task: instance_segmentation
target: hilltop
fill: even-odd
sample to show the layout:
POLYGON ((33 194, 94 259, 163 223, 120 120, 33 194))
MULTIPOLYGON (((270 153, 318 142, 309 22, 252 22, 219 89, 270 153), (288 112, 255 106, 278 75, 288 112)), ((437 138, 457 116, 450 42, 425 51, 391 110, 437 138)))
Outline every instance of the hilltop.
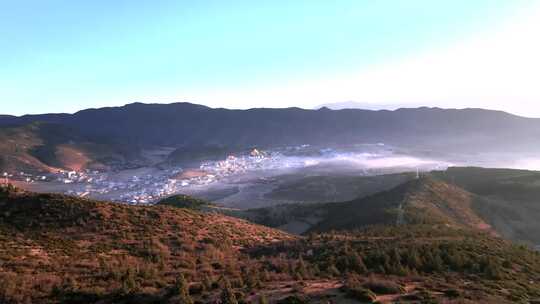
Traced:
POLYGON ((136 156, 136 149, 130 151, 119 145, 103 142, 92 141, 83 136, 71 127, 52 123, 34 122, 25 125, 0 128, 0 170, 12 172, 25 171, 23 172, 42 173, 56 172, 59 170, 110 169, 111 165, 125 163, 136 156))
MULTIPOLYGON (((362 230, 311 234, 307 237, 295 236, 283 232, 212 212, 204 213, 177 205, 133 206, 83 199, 55 194, 37 194, 3 186, 0 190, 0 301, 7 303, 185 303, 186 296, 201 303, 212 303, 225 295, 247 303, 259 301, 263 296, 272 303, 326 303, 329 299, 335 302, 362 303, 400 301, 404 303, 430 302, 469 303, 485 302, 504 303, 523 301, 540 296, 540 255, 525 248, 467 227, 476 221, 457 217, 451 226, 439 221, 418 223, 408 221, 401 226, 383 225, 362 230)), ((428 181, 405 188, 439 187, 439 184, 428 181)), ((187 197, 175 197, 173 201, 192 202, 198 200, 187 197)))
POLYGON ((398 225, 409 224, 432 224, 441 223, 449 226, 470 228, 483 230, 489 227, 472 209, 473 202, 479 198, 458 187, 427 177, 421 177, 404 183, 390 190, 360 199, 329 206, 329 213, 326 219, 317 225, 314 229, 318 230, 358 228, 364 226, 382 224, 394 224, 398 225))
POLYGON ((376 225, 431 224, 444 224, 452 227, 486 231, 494 233, 493 229, 477 214, 474 208, 482 198, 463 189, 428 176, 407 181, 393 188, 346 202, 307 204, 295 204, 244 211, 243 215, 250 219, 267 225, 285 228, 291 227, 293 222, 304 222, 303 230, 293 232, 327 232, 333 230, 351 230, 376 225))
POLYGON ((540 196, 540 172, 527 170, 504 169, 469 167, 454 167, 444 171, 435 171, 430 174, 440 180, 452 183, 482 198, 476 201, 473 207, 476 213, 481 217, 503 236, 511 240, 526 242, 532 245, 540 244, 540 206, 537 201, 540 196))
POLYGON ((250 269, 250 265, 242 262, 242 250, 256 246, 296 239, 283 232, 219 214, 204 214, 190 209, 165 206, 140 207, 82 199, 56 194, 37 194, 15 189, 0 188, 0 287, 0 300, 2 295, 18 303, 28 297, 42 303, 64 298, 68 301, 93 301, 100 298, 112 300, 125 294, 131 294, 135 300, 140 293, 141 299, 157 297, 167 298, 168 286, 172 286, 175 279, 181 273, 192 281, 202 282, 206 277, 214 280, 227 273, 231 280, 241 273, 241 268, 250 269), (63 290, 57 296, 51 295, 58 288, 63 290))
POLYGON ((312 203, 317 196, 323 201, 335 201, 335 195, 328 196, 324 193, 329 189, 339 189, 339 196, 344 198, 335 205, 331 203, 288 204, 279 206, 237 212, 239 216, 267 225, 296 233, 304 233, 318 223, 327 220, 322 225, 335 228, 348 225, 360 227, 371 222, 395 223, 399 204, 405 198, 414 205, 422 207, 413 200, 426 202, 426 211, 432 213, 429 218, 438 218, 456 226, 452 217, 458 216, 457 223, 466 223, 470 226, 483 227, 513 241, 526 243, 533 246, 540 244, 540 230, 538 197, 540 197, 540 172, 527 170, 469 167, 451 167, 446 170, 428 172, 424 173, 424 187, 414 187, 414 174, 394 174, 369 177, 342 177, 338 178, 320 177, 310 177, 296 183, 286 183, 273 191, 272 195, 286 197, 306 197, 312 203), (376 220, 370 216, 361 217, 365 209, 378 210, 380 217, 376 220), (384 212, 380 212, 380 206, 388 206, 384 212), (406 193, 413 193, 421 191, 407 198, 406 193), (376 201, 383 201, 379 206, 376 201), (332 216, 336 219, 332 224, 332 216))
POLYGON ((201 210, 215 205, 204 200, 185 195, 174 195, 169 197, 162 199, 155 204, 158 205, 171 206, 179 208, 184 208, 196 210, 201 210))

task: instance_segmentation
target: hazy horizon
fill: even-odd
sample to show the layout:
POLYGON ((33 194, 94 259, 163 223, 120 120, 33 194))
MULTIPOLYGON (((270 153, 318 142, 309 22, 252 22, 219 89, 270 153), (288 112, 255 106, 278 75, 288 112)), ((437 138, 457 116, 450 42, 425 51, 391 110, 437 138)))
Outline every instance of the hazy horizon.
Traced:
POLYGON ((167 105, 187 103, 189 104, 200 105, 215 109, 221 108, 231 110, 242 110, 261 109, 265 108, 270 109, 276 109, 299 108, 305 110, 318 110, 324 107, 334 110, 351 109, 373 111, 379 111, 383 110, 394 111, 402 109, 436 108, 446 110, 456 110, 479 109, 489 111, 502 111, 509 114, 526 118, 540 118, 540 116, 530 116, 522 115, 502 110, 486 108, 470 107, 444 107, 414 104, 382 104, 380 105, 372 103, 359 103, 350 101, 344 102, 327 103, 318 105, 312 108, 305 107, 301 107, 293 105, 285 107, 254 107, 240 108, 211 106, 189 101, 174 101, 166 103, 162 102, 145 102, 135 101, 124 104, 86 108, 79 109, 69 112, 49 112, 14 114, 0 112, 0 116, 2 115, 20 117, 28 115, 64 114, 74 114, 81 111, 89 109, 115 108, 119 108, 134 104, 156 105, 167 105), (352 103, 358 105, 355 107, 341 106, 352 103))
POLYGON ((181 100, 209 106, 239 109, 265 107, 291 107, 312 108, 325 103, 356 101, 383 107, 388 104, 417 105, 446 108, 487 108, 532 117, 540 117, 540 92, 535 81, 540 70, 540 31, 540 4, 534 1, 410 1, 383 1, 374 3, 343 0, 333 3, 319 1, 275 2, 265 4, 236 1, 225 4, 207 1, 193 4, 156 1, 152 5, 102 2, 80 3, 60 1, 34 1, 6 3, 0 15, 0 25, 4 38, 0 43, 0 96, 3 114, 71 113, 81 109, 123 105, 134 101, 166 103, 181 100))
POLYGON ((540 0, 412 0, 136 1, 3 0, 0 12, 0 299, 0 304, 55 303, 225 304, 390 303, 540 303, 540 0))

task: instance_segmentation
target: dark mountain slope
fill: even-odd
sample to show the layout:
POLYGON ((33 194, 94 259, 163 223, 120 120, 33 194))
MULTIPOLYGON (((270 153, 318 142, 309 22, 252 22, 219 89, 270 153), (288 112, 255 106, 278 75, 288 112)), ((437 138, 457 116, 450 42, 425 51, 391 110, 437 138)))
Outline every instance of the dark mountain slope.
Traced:
POLYGON ((489 151, 506 149, 531 151, 540 149, 540 119, 523 118, 502 112, 477 109, 451 110, 435 108, 400 109, 393 111, 375 111, 352 109, 334 111, 326 109, 306 110, 297 108, 236 110, 214 109, 199 105, 186 103, 162 104, 146 104, 137 103, 119 107, 83 110, 72 115, 62 114, 34 115, 17 118, 15 122, 9 117, 5 122, 22 124, 38 120, 63 124, 76 129, 83 135, 97 142, 119 142, 136 146, 199 146, 210 145, 243 146, 259 145, 266 146, 309 143, 330 145, 354 142, 384 142, 420 148, 427 147, 443 149, 478 151, 489 151))
POLYGON ((30 114, 26 115, 19 116, 5 115, 0 115, 0 126, 4 127, 9 127, 26 125, 35 122, 61 123, 71 116, 71 114, 30 114))
POLYGON ((437 178, 457 185, 483 198, 482 200, 476 202, 473 206, 477 214, 483 218, 502 235, 513 240, 525 241, 537 247, 540 243, 540 188, 540 172, 536 171, 505 169, 494 169, 470 167, 457 167, 442 171, 437 171, 430 173, 437 178))
POLYGON ((402 184, 393 189, 360 199, 342 203, 332 203, 324 205, 327 211, 325 218, 310 230, 315 231, 328 231, 336 229, 353 229, 373 225, 431 224, 444 224, 456 227, 479 229, 483 230, 490 228, 473 210, 471 206, 478 197, 459 188, 427 177, 423 177, 402 184))
POLYGON ((214 206, 213 204, 204 200, 185 195, 174 195, 160 200, 156 205, 170 206, 180 208, 184 208, 196 210, 202 210, 209 207, 214 206))
MULTIPOLYGON (((494 230, 498 234, 510 240, 524 242, 537 247, 540 243, 540 172, 536 171, 507 169, 494 169, 471 167, 452 167, 445 171, 433 171, 420 180, 413 180, 395 188, 366 197, 339 203, 291 204, 259 209, 231 212, 254 221, 296 233, 304 233, 311 228, 326 231, 332 229, 358 227, 375 224, 397 224, 400 211, 399 206, 402 203, 403 220, 411 222, 435 221, 458 225, 494 230)), ((377 177, 381 187, 394 187, 395 175, 377 177)), ((350 181, 359 181, 350 176, 350 181)))
POLYGON ((326 232, 334 230, 351 230, 376 225, 435 224, 442 224, 452 227, 493 232, 490 227, 475 211, 475 207, 481 204, 482 198, 450 184, 428 177, 423 177, 419 179, 412 179, 389 190, 346 202, 310 204, 294 204, 235 212, 256 222, 285 229, 296 227, 299 223, 303 223, 300 230, 291 229, 291 231, 299 233, 306 232, 326 232))

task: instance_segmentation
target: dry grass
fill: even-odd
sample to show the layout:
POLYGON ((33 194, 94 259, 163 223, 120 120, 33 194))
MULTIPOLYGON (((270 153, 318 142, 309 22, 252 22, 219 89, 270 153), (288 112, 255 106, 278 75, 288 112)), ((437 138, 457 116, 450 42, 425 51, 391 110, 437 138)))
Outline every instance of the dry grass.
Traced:
POLYGON ((355 233, 333 233, 298 237, 231 217, 169 206, 130 206, 49 194, 35 194, 13 189, 0 189, 0 302, 12 303, 173 303, 180 301, 174 287, 181 273, 189 283, 189 296, 202 303, 212 303, 220 298, 225 281, 229 282, 239 300, 256 302, 263 293, 271 303, 309 299, 310 303, 355 303, 346 295, 368 296, 384 303, 398 300, 407 303, 434 301, 462 301, 505 303, 520 301, 539 295, 540 257, 536 254, 498 239, 466 230, 427 225, 374 228, 355 233), (355 292, 342 288, 350 276, 356 276, 355 292))

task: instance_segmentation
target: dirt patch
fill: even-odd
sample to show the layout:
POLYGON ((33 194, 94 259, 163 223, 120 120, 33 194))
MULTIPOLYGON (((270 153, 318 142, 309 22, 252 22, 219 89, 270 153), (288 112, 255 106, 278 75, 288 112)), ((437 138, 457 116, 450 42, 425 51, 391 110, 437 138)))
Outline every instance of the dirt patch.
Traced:
POLYGON ((178 174, 172 177, 172 178, 180 180, 183 179, 188 179, 206 176, 208 173, 205 171, 197 169, 188 169, 188 170, 181 172, 178 174))

